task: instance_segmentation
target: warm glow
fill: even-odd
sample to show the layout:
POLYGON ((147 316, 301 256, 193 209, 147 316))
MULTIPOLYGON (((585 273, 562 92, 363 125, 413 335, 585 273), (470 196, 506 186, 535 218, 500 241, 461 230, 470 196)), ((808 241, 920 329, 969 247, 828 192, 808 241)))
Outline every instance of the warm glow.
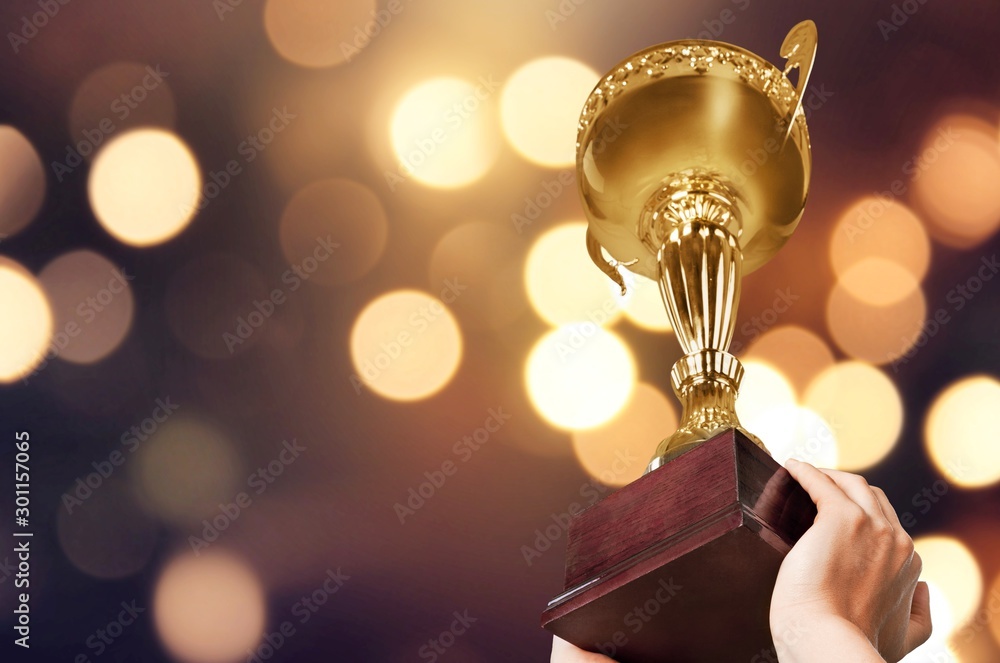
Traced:
MULTIPOLYGON (((88 74, 77 87, 69 107, 70 152, 60 155, 64 165, 72 162, 71 153, 90 160, 102 143, 126 130, 143 126, 173 128, 176 117, 176 105, 170 86, 170 68, 146 63, 121 61, 104 65, 88 74)), ((63 178, 73 177, 73 173, 62 172, 63 178)))
POLYGON ((878 307, 887 306, 901 302, 920 288, 920 284, 912 273, 899 264, 883 258, 870 257, 855 263, 840 275, 839 283, 848 293, 862 302, 878 307))
POLYGON ((20 265, 6 258, 0 258, 0 349, 0 383, 11 382, 25 376, 41 362, 45 355, 53 333, 53 314, 41 285, 20 265))
POLYGON ((744 428, 760 438, 766 446, 776 445, 780 448, 791 448, 795 439, 794 427, 789 425, 789 416, 796 417, 795 411, 797 407, 794 389, 786 377, 776 368, 769 363, 753 360, 743 361, 745 371, 736 403, 736 412, 744 428))
POLYGON ((89 194, 94 214, 105 229, 118 240, 136 246, 147 246, 161 243, 179 234, 194 217, 201 192, 201 176, 197 162, 187 146, 171 132, 155 129, 138 129, 125 133, 110 141, 98 154, 90 171, 89 194))
POLYGON ((358 279, 372 269, 381 257, 387 238, 388 226, 385 212, 380 200, 369 188, 348 179, 328 179, 310 184, 298 191, 287 205, 281 219, 279 234, 284 255, 290 266, 299 269, 312 282, 330 285, 337 285, 358 279))
POLYGON ((549 332, 536 343, 528 358, 525 371, 525 382, 530 399, 541 416, 556 427, 569 430, 591 429, 607 422, 625 407, 635 387, 637 369, 630 349, 618 336, 590 322, 565 325, 549 332))
POLYGON ((914 197, 930 223, 930 229, 935 238, 948 245, 963 248, 973 247, 993 235, 1000 224, 1000 149, 995 126, 973 116, 953 115, 943 118, 926 133, 919 162, 920 176, 914 179, 914 197))
POLYGON ((940 472, 951 482, 967 488, 979 488, 1000 482, 1000 448, 993 433, 1000 427, 1000 381, 991 376, 980 375, 962 379, 952 384, 939 394, 931 407, 925 426, 925 441, 929 454, 940 472))
POLYGON ((599 73, 575 59, 555 56, 540 58, 527 63, 511 75, 504 86, 501 102, 501 115, 504 132, 512 146, 524 157, 543 166, 564 168, 575 163, 575 141, 580 112, 588 96, 600 79, 599 73))
POLYGON ((854 472, 868 468, 880 462, 894 447, 902 429, 904 414, 901 396, 895 384, 879 369, 860 361, 840 362, 828 368, 816 377, 805 392, 804 404, 828 422, 836 437, 839 454, 838 467, 844 470, 854 472))
POLYGON ((810 330, 794 325, 787 325, 773 328, 758 338, 750 347, 746 355, 746 359, 763 361, 778 369, 789 381, 800 395, 804 392, 810 381, 819 373, 834 363, 834 357, 831 350, 823 340, 810 330))
POLYGON ((18 232, 28 225, 36 215, 44 200, 46 177, 44 169, 38 153, 26 137, 13 127, 0 124, 0 238, 5 238, 18 232))
POLYGON ((525 283, 530 303, 541 318, 553 325, 582 321, 587 321, 606 326, 616 321, 622 314, 623 301, 618 286, 594 265, 588 255, 585 242, 587 223, 572 222, 558 225, 539 237, 530 249, 525 267, 525 283))
POLYGON ((375 15, 377 9, 375 0, 338 0, 334 2, 319 0, 267 0, 264 10, 264 24, 268 37, 277 52, 291 62, 300 66, 317 68, 333 66, 353 60, 377 37, 382 28, 375 15))
POLYGON ((629 289, 624 305, 624 315, 629 321, 646 330, 656 332, 667 332, 673 330, 659 288, 659 284, 645 277, 633 275, 623 269, 623 274, 629 289))
POLYGON ((48 294, 57 332, 54 347, 58 358, 76 363, 87 364, 98 361, 114 351, 123 341, 131 326, 134 308, 134 301, 129 282, 135 275, 128 270, 118 267, 99 254, 86 250, 79 250, 63 254, 49 263, 38 276, 48 294))
POLYGON ((954 630, 954 619, 951 606, 945 593, 932 581, 924 580, 928 584, 933 631, 929 639, 902 659, 899 663, 962 663, 949 641, 954 630))
POLYGON ((772 456, 778 463, 783 464, 790 458, 808 462, 818 467, 835 468, 840 466, 838 442, 830 424, 815 412, 809 408, 785 404, 770 409, 755 418, 749 430, 761 439, 772 456))
MULTIPOLYGON (((960 541, 952 537, 935 535, 919 537, 914 540, 915 547, 923 562, 921 578, 938 589, 946 600, 951 618, 943 624, 934 623, 938 637, 947 637, 966 624, 974 615, 980 604, 983 588, 983 578, 979 565, 971 551, 960 541)), ((932 606, 932 619, 936 617, 932 606)))
MULTIPOLYGON (((986 604, 986 608, 991 615, 997 615, 1000 611, 1000 573, 994 580, 990 589, 986 604)), ((1000 645, 1000 619, 994 618, 990 620, 990 626, 993 635, 998 645, 1000 645)))
POLYGON ((241 481, 245 481, 239 457, 230 440, 215 426, 203 420, 181 414, 173 414, 145 441, 134 436, 130 437, 137 446, 133 479, 137 484, 137 492, 149 510, 164 518, 186 527, 217 515, 220 503, 232 500, 241 481))
POLYGON ((209 551, 198 556, 180 555, 168 564, 157 581, 153 603, 153 618, 160 637, 172 654, 180 660, 192 663, 229 663, 247 658, 247 649, 254 648, 262 636, 266 620, 266 608, 264 590, 255 572, 241 560, 227 553, 209 551))
POLYGON ((826 316, 831 336, 838 346, 848 355, 875 364, 884 364, 893 362, 907 355, 918 341, 926 344, 927 338, 921 338, 927 314, 927 303, 922 289, 915 289, 901 301, 885 306, 874 306, 856 298, 839 282, 832 290, 828 300, 826 316))
MULTIPOLYGON (((365 386, 385 398, 402 401, 420 400, 435 394, 451 381, 462 359, 463 343, 461 331, 456 320, 442 300, 417 290, 397 290, 383 295, 368 304, 355 321, 350 338, 350 351, 355 371, 350 380, 358 392, 365 386)), ((445 289, 441 297, 446 299, 459 295, 445 289)))
POLYGON ((660 442, 674 432, 677 426, 677 418, 673 405, 664 394, 655 387, 646 383, 638 383, 635 388, 630 399, 622 411, 610 421, 599 427, 573 433, 573 445, 578 461, 589 475, 607 485, 622 486, 640 477, 660 442))
POLYGON ((456 298, 452 306, 464 323, 468 320, 472 326, 481 329, 497 329, 513 322, 524 312, 526 305, 520 264, 523 259, 523 241, 505 225, 483 221, 475 221, 458 226, 446 233, 437 243, 430 257, 429 276, 430 287, 440 289, 456 283, 471 295, 456 298))
POLYGON ((892 262, 908 271, 919 282, 925 276, 930 262, 930 242, 923 224, 919 218, 905 205, 892 199, 867 196, 854 203, 839 219, 831 239, 830 256, 836 275, 842 276, 853 266, 869 258, 879 258, 892 262))
POLYGON ((390 125, 391 142, 398 164, 397 171, 385 174, 390 189, 411 177, 428 186, 439 188, 456 188, 468 185, 484 176, 496 160, 499 151, 493 95, 493 83, 487 79, 471 82, 457 78, 443 77, 425 81, 407 92, 395 109, 390 125))

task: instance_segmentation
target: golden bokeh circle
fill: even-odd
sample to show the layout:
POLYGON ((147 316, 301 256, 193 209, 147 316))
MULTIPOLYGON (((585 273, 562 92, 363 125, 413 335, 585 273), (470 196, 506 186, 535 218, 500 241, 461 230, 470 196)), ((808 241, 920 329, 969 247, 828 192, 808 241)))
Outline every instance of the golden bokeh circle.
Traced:
POLYGON ((377 18, 377 3, 373 0, 339 0, 332 2, 321 0, 267 0, 264 9, 264 26, 268 37, 275 50, 288 61, 303 67, 320 68, 335 66, 348 62, 361 53, 380 33, 384 26, 377 18))
POLYGON ((909 354, 921 337, 927 317, 927 303, 922 289, 916 288, 900 301, 884 306, 876 306, 860 300, 853 296, 839 281, 832 289, 827 302, 826 319, 830 334, 837 346, 851 357, 879 365, 894 362, 909 354))
POLYGON ((43 204, 46 186, 46 174, 39 155, 29 140, 17 129, 8 125, 0 125, 0 241, 24 229, 35 217, 43 204))
MULTIPOLYGON (((463 353, 462 332, 454 316, 443 301, 425 292, 416 290, 397 290, 382 295, 368 304, 356 318, 350 335, 350 353, 355 372, 350 379, 358 394, 364 387, 387 399, 399 401, 414 401, 428 398, 441 390, 452 380, 460 365, 463 353)), ((447 298, 454 294, 444 290, 443 296, 447 298)))
POLYGON ((835 274, 842 277, 852 266, 868 258, 878 258, 892 262, 907 270, 919 282, 924 278, 929 267, 931 254, 930 240, 923 223, 912 210, 902 203, 886 197, 866 196, 853 203, 839 218, 831 238, 830 255, 835 274))
POLYGON ((901 302, 920 289, 920 283, 912 272, 898 263, 879 257, 868 257, 854 263, 839 276, 838 283, 852 296, 862 302, 877 307, 889 306, 901 302))
POLYGON ((784 325, 770 329, 755 340, 746 353, 746 359, 765 362, 778 369, 793 386, 798 394, 803 394, 810 381, 823 370, 834 364, 834 355, 825 341, 812 331, 796 325, 784 325))
POLYGON ((623 313, 628 320, 642 329, 653 332, 669 332, 673 329, 659 289, 659 284, 645 277, 637 276, 625 271, 623 275, 629 290, 624 300, 623 313))
POLYGON ((88 185, 90 202, 97 220, 113 237, 126 244, 143 247, 165 242, 184 230, 196 213, 201 193, 201 174, 196 159, 188 147, 174 134, 158 129, 135 129, 116 136, 104 145, 93 162, 88 185))
MULTIPOLYGON (((963 542, 954 537, 941 535, 930 535, 914 538, 916 553, 920 555, 923 564, 921 579, 934 586, 943 596, 947 602, 949 615, 946 626, 942 624, 941 632, 937 633, 938 638, 943 639, 961 628, 973 618, 980 604, 983 588, 983 576, 975 556, 963 542)), ((932 604, 932 619, 934 618, 932 604)))
POLYGON ((901 433, 904 419, 903 401, 898 389, 885 373, 871 365, 856 360, 836 363, 818 374, 805 391, 804 404, 827 421, 837 439, 840 469, 853 472, 869 468, 881 461, 894 447, 901 433))
POLYGON ((616 335, 590 322, 568 324, 550 331, 538 340, 530 352, 525 365, 525 386, 530 399, 536 410, 549 424, 564 430, 582 430, 599 426, 607 422, 625 407, 634 389, 637 378, 637 368, 632 354, 626 343, 616 335))
POLYGON ((949 481, 966 488, 980 488, 1000 483, 1000 448, 991 434, 1000 424, 1000 382, 994 376, 975 375, 953 382, 937 396, 931 406, 925 423, 924 437, 927 450, 936 467, 949 481))
POLYGON ((54 329, 54 317, 46 294, 42 286, 24 267, 12 260, 0 257, 0 346, 3 350, 0 354, 0 383, 9 383, 26 376, 42 362, 50 345, 54 329))

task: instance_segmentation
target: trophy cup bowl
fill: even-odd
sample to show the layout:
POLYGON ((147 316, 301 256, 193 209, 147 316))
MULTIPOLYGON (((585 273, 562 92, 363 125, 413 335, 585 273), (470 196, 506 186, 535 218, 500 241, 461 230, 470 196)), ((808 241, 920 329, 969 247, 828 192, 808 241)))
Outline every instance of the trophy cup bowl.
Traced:
POLYGON ((810 142, 801 100, 815 53, 816 28, 810 20, 794 27, 780 49, 789 60, 785 72, 746 50, 720 42, 697 40, 672 42, 648 48, 619 63, 594 89, 582 110, 577 141, 577 175, 588 223, 587 247, 594 262, 625 290, 620 267, 658 282, 673 326, 685 355, 672 370, 672 386, 683 406, 679 430, 662 442, 648 468, 652 470, 724 429, 735 428, 764 449, 760 440, 742 428, 735 413, 735 400, 743 371, 738 359, 727 352, 733 333, 742 276, 763 265, 776 254, 795 229, 804 211, 811 168, 810 142), (798 88, 792 85, 785 73, 800 67, 798 88))
POLYGON ((744 368, 728 350, 734 331, 742 277, 770 260, 794 232, 805 207, 811 168, 810 141, 801 102, 816 51, 816 25, 808 20, 792 28, 781 47, 784 70, 741 48, 715 41, 691 40, 666 43, 643 50, 615 66, 595 87, 581 113, 577 143, 577 177, 588 222, 586 249, 596 265, 625 291, 621 268, 657 282, 683 355, 671 369, 671 384, 683 408, 678 429, 661 442, 644 476, 573 516, 567 531, 567 561, 563 592, 550 601, 542 617, 542 626, 585 650, 602 652, 622 663, 695 662, 774 660, 767 613, 774 581, 784 555, 811 524, 817 511, 806 493, 768 453, 762 442, 741 426, 734 407, 744 368), (787 76, 798 68, 796 85, 787 76))

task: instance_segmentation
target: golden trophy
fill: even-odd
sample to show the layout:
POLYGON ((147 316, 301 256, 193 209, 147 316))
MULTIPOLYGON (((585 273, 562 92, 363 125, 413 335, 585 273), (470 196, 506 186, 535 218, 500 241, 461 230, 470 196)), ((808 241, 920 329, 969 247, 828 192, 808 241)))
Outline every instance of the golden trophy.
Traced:
POLYGON ((683 408, 678 430, 661 442, 644 476, 578 515, 570 526, 565 591, 550 602, 543 616, 543 626, 589 651, 601 651, 625 663, 750 660, 770 648, 767 605, 780 560, 816 514, 806 494, 768 454, 762 442, 741 426, 734 407, 744 368, 728 350, 734 331, 742 276, 767 263, 788 240, 803 214, 811 171, 810 143, 802 101, 818 43, 815 23, 807 20, 792 28, 780 48, 784 70, 739 47, 715 41, 689 40, 661 44, 636 53, 613 68, 592 91, 581 113, 577 143, 577 177, 588 221, 587 250, 597 266, 625 290, 622 268, 656 281, 684 355, 672 366, 671 384, 683 408), (631 607, 658 604, 656 614, 628 625, 631 607), (796 85, 787 77, 798 68, 796 85))

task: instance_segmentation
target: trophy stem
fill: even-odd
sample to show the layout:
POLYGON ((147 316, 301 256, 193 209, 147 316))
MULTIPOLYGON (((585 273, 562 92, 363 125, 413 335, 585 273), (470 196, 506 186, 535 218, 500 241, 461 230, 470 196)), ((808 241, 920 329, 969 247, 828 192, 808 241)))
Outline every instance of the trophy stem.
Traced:
POLYGON ((679 429, 660 443, 646 471, 651 471, 726 429, 737 429, 763 449, 762 442, 742 427, 735 410, 735 403, 743 372, 742 364, 728 350, 734 332, 742 272, 742 254, 738 240, 742 227, 737 193, 719 177, 691 170, 671 178, 650 200, 640 221, 640 229, 647 244, 656 244, 661 294, 676 335, 685 354, 671 370, 672 388, 683 406, 679 429))

